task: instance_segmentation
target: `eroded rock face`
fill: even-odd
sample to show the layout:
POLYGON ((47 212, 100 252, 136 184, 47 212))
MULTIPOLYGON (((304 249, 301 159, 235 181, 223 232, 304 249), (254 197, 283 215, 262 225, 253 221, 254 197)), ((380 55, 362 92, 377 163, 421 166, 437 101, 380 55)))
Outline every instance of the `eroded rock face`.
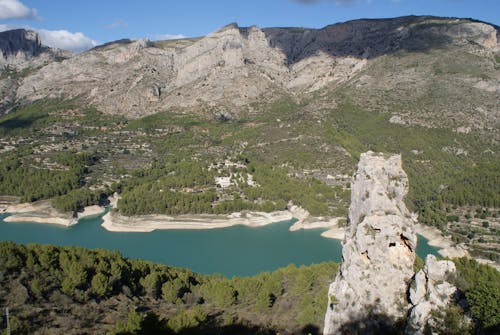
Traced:
POLYGON ((22 29, 18 29, 8 31, 0 32, 0 115, 10 110, 17 100, 17 91, 22 81, 22 77, 27 75, 31 72, 47 64, 52 63, 56 60, 66 59, 72 56, 71 52, 43 46, 39 35, 34 31, 22 29))
POLYGON ((33 31, 29 31, 21 29, 0 32, 0 49, 1 53, 0 64, 14 64, 25 61, 29 59, 37 56, 44 51, 44 49, 41 44, 38 34, 33 31))
POLYGON ((395 155, 388 157, 370 152, 361 155, 357 172, 351 187, 351 204, 349 210, 349 221, 343 243, 343 260, 340 271, 329 289, 329 300, 325 320, 324 334, 337 334, 357 332, 367 334, 379 332, 405 316, 409 307, 406 296, 408 286, 413 276, 413 268, 417 239, 416 234, 413 229, 413 218, 402 200, 408 191, 408 178, 402 168, 401 155, 395 155))
POLYGON ((450 302, 453 295, 456 291, 456 287, 449 283, 448 280, 455 275, 456 271, 455 264, 451 261, 446 260, 438 261, 434 255, 427 255, 424 268, 417 273, 413 282, 410 288, 410 300, 412 308, 408 316, 406 334, 424 334, 424 328, 430 319, 432 310, 443 308, 450 302))
POLYGON ((0 71, 7 66, 14 69, 21 69, 25 67, 34 67, 44 65, 44 63, 53 61, 57 58, 66 58, 71 56, 71 53, 56 49, 43 46, 40 37, 35 31, 22 29, 17 29, 1 32, 0 33, 0 71))
POLYGON ((37 99, 58 97, 79 99, 103 112, 138 117, 175 108, 187 108, 210 111, 235 113, 252 110, 251 102, 268 102, 291 97, 347 82, 369 66, 372 59, 402 50, 419 51, 465 40, 473 42, 486 50, 493 50, 498 47, 497 31, 490 25, 462 20, 410 16, 385 20, 359 20, 331 25, 320 29, 239 27, 234 23, 201 38, 156 43, 145 40, 120 40, 88 51, 62 62, 53 62, 27 77, 17 86, 13 86, 16 102, 29 103, 37 99))

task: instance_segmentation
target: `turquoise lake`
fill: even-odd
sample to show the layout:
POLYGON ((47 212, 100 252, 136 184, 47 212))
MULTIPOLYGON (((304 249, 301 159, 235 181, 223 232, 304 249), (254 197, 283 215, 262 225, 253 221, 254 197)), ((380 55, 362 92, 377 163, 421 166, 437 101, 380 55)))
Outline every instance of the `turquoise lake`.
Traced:
MULTIPOLYGON (((341 262, 341 244, 339 240, 320 237, 321 230, 300 230, 291 233, 288 229, 294 221, 285 221, 258 228, 236 226, 228 228, 207 230, 159 230, 147 233, 126 233, 108 232, 99 225, 103 222, 101 217, 82 219, 78 224, 68 228, 53 225, 30 223, 7 223, 2 220, 8 215, 2 214, 0 218, 0 239, 25 244, 30 243, 53 244, 63 246, 80 246, 90 248, 99 248, 119 251, 126 257, 143 259, 168 265, 188 268, 196 272, 205 274, 220 273, 229 277, 236 276, 250 276, 260 272, 274 270, 292 263, 298 266, 327 261, 341 262)), ((437 249, 428 245, 426 239, 420 236, 417 251, 421 258, 430 253, 437 255, 437 249)))

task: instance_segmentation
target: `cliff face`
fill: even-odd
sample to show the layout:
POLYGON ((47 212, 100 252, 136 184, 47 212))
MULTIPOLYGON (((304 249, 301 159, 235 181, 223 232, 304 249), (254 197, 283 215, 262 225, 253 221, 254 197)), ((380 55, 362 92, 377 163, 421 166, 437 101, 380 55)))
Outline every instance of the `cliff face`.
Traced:
POLYGON ((39 55, 44 49, 38 36, 34 31, 29 31, 21 29, 0 32, 0 48, 2 56, 0 60, 2 63, 6 64, 16 63, 30 59, 39 55))
MULTIPOLYGON (((159 42, 122 40, 93 49, 61 62, 54 62, 25 78, 16 92, 16 100, 23 103, 47 97, 79 98, 105 112, 137 117, 171 108, 205 107, 209 110, 214 107, 236 113, 253 102, 267 102, 281 98, 309 93, 327 87, 334 87, 351 80, 366 69, 374 59, 400 52, 418 52, 451 45, 471 45, 488 56, 498 48, 497 33, 494 27, 486 24, 464 20, 414 16, 383 20, 359 20, 331 25, 321 29, 239 27, 234 23, 201 38, 159 42)), ((34 48, 32 53, 36 55, 38 49, 34 48)))
POLYGON ((72 52, 47 47, 42 45, 42 42, 38 34, 34 31, 22 29, 17 29, 8 31, 0 32, 0 115, 8 111, 17 101, 17 91, 22 82, 24 76, 26 76, 37 69, 55 61, 71 57, 72 52))
POLYGON ((408 178, 402 167, 401 155, 394 155, 389 157, 371 152, 361 154, 357 172, 351 186, 351 204, 349 210, 349 221, 342 245, 343 259, 339 273, 329 288, 327 312, 325 318, 324 334, 371 334, 390 333, 393 328, 402 329, 406 327, 407 334, 422 334, 425 326, 429 320, 433 309, 445 307, 457 289, 446 280, 456 271, 452 261, 437 261, 433 255, 427 256, 424 268, 414 275, 413 266, 416 254, 417 236, 413 228, 415 219, 408 210, 403 201, 408 191, 408 178))
POLYGON ((8 66, 14 69, 21 69, 28 66, 33 67, 44 65, 44 63, 50 62, 55 60, 58 58, 67 58, 72 53, 51 48, 42 45, 42 42, 39 36, 35 31, 22 29, 17 29, 8 31, 0 32, 0 72, 4 66, 8 66))
MULTIPOLYGON (((276 34, 256 27, 242 28, 232 24, 199 39, 154 43, 147 40, 123 41, 91 50, 61 63, 52 63, 24 81, 17 91, 19 101, 61 96, 72 97, 81 96, 104 112, 136 117, 154 113, 172 107, 190 108, 194 106, 215 107, 219 109, 237 110, 251 102, 271 100, 288 93, 314 90, 332 82, 342 82, 366 65, 366 60, 344 55, 336 57, 323 52, 309 51, 310 57, 288 65, 287 56, 281 48, 272 46, 271 38, 276 34), (335 74, 330 70, 336 68, 335 74)), ((308 49, 307 44, 294 45, 301 49, 308 49)), ((287 43, 294 44, 294 40, 285 33, 288 38, 287 43)))
POLYGON ((413 274, 413 267, 417 238, 416 234, 413 230, 413 220, 403 201, 408 189, 408 179, 401 167, 401 155, 395 155, 387 158, 382 155, 369 152, 361 155, 356 175, 351 187, 351 204, 349 210, 349 222, 343 244, 343 260, 339 274, 330 286, 329 293, 329 304, 325 319, 324 334, 336 334, 356 330, 363 333, 375 332, 382 327, 391 326, 394 321, 403 318, 407 310, 406 291, 413 274))

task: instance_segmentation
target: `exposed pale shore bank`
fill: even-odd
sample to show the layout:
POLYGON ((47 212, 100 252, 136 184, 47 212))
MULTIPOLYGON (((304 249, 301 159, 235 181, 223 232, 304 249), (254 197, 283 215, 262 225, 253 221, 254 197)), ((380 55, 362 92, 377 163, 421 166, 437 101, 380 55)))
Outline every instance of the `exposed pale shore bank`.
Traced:
POLYGON ((322 233, 321 236, 328 238, 343 240, 345 235, 345 228, 343 227, 333 226, 328 230, 322 233))
MULTIPOLYGON (((128 217, 112 211, 103 216, 102 226, 109 231, 120 232, 149 232, 159 229, 205 229, 224 228, 239 225, 243 225, 251 227, 258 227, 282 221, 287 221, 294 218, 298 220, 290 228, 291 232, 300 229, 324 228, 336 225, 336 220, 311 217, 308 211, 296 206, 291 206, 289 210, 279 211, 269 213, 245 211, 224 215, 181 215, 177 216, 159 215, 149 215, 128 217)), ((68 227, 77 223, 79 219, 100 215, 105 211, 105 207, 95 206, 87 206, 76 218, 69 213, 62 213, 52 207, 50 200, 44 200, 32 203, 16 203, 16 199, 12 198, 0 205, 0 211, 12 214, 4 219, 5 222, 29 222, 51 224, 55 224, 68 227)), ((116 195, 109 197, 111 208, 116 206, 118 198, 116 195)))
POLYGON ((103 220, 102 227, 109 231, 120 232, 149 232, 160 229, 208 229, 225 228, 237 225, 242 225, 250 227, 259 227, 282 221, 287 221, 293 219, 298 220, 288 229, 291 231, 302 229, 331 228, 324 237, 337 238, 343 233, 343 229, 339 232, 336 227, 338 222, 338 218, 318 218, 310 216, 308 211, 296 206, 291 206, 289 210, 270 212, 271 213, 261 212, 244 211, 225 215, 214 215, 210 214, 200 215, 180 215, 176 216, 162 215, 147 215, 127 217, 116 212, 112 211, 103 216, 103 220))
POLYGON ((105 211, 105 208, 96 205, 85 207, 84 210, 75 217, 70 213, 61 213, 52 207, 50 200, 44 200, 32 203, 9 204, 3 205, 0 209, 3 212, 11 213, 12 215, 5 218, 4 221, 13 223, 20 222, 29 222, 60 225, 68 227, 77 223, 80 218, 90 217, 100 215, 105 211))
POLYGON ((295 231, 301 229, 312 229, 329 228, 328 230, 323 232, 321 235, 326 238, 343 239, 344 235, 344 228, 338 227, 338 223, 340 218, 336 218, 314 217, 310 215, 308 211, 299 207, 292 206, 290 210, 294 217, 299 220, 290 227, 290 231, 295 231))
POLYGON ((423 236, 428 240, 428 244, 435 247, 440 248, 438 252, 441 256, 450 258, 459 257, 469 256, 467 249, 463 246, 459 244, 455 244, 449 237, 444 237, 441 232, 436 228, 419 224, 417 224, 414 226, 417 233, 423 236))
POLYGON ((243 225, 253 227, 257 227, 264 226, 269 224, 292 219, 293 217, 291 211, 281 211, 269 213, 261 212, 243 212, 233 213, 229 215, 181 215, 177 216, 159 215, 147 215, 128 217, 120 214, 114 211, 109 211, 103 218, 102 226, 109 231, 130 232, 150 232, 159 229, 208 229, 225 228, 237 225, 243 225))

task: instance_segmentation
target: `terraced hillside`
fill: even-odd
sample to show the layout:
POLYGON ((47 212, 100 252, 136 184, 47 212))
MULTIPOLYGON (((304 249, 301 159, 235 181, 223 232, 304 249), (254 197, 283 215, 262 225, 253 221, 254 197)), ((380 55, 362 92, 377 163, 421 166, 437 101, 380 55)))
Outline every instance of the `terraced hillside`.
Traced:
POLYGON ((332 25, 319 30, 296 28, 241 28, 233 24, 199 39, 157 42, 122 40, 65 59, 57 59, 44 66, 9 63, 0 76, 0 96, 3 115, 0 119, 1 150, 0 173, 0 193, 30 201, 54 197, 54 205, 62 210, 77 210, 85 205, 98 202, 117 190, 122 196, 117 210, 128 215, 151 213, 220 213, 251 209, 270 211, 284 208, 292 202, 305 208, 315 216, 346 217, 350 179, 360 153, 368 150, 403 153, 404 167, 410 177, 410 193, 406 204, 419 214, 420 222, 439 227, 459 243, 463 243, 475 255, 497 261, 499 252, 499 142, 500 51, 497 38, 498 27, 473 20, 429 17, 404 17, 384 20, 360 20, 332 25), (48 175, 58 183, 47 183, 48 175), (29 187, 24 185, 20 180, 30 180, 29 187))

